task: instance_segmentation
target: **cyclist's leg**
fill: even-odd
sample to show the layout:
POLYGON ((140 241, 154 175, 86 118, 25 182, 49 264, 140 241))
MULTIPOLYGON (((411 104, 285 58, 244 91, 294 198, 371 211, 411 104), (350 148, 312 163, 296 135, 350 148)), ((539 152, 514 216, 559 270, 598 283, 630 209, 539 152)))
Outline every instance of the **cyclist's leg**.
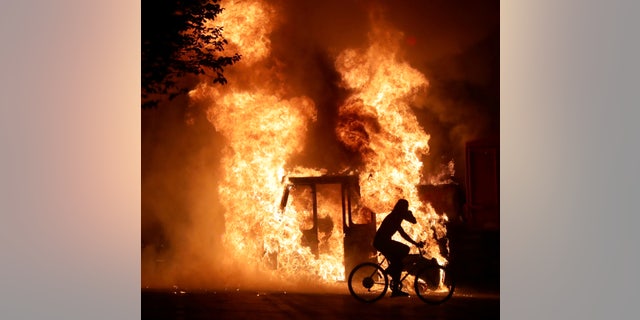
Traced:
POLYGON ((392 278, 392 296, 405 295, 401 291, 400 282, 401 274, 403 267, 403 260, 409 252, 409 247, 399 242, 392 241, 387 245, 388 253, 387 258, 389 261, 389 267, 387 270, 389 274, 392 278))

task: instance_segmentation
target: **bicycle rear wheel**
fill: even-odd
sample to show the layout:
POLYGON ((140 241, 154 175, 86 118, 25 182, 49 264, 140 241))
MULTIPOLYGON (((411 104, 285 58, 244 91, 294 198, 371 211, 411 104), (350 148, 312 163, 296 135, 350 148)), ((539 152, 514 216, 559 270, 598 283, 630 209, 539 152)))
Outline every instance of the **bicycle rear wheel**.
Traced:
POLYGON ((454 292, 455 286, 453 275, 445 268, 441 266, 430 266, 422 269, 416 274, 414 285, 414 288, 417 295, 421 300, 427 303, 436 305, 445 302, 451 298, 454 292))
POLYGON ((369 303, 377 301, 384 296, 388 288, 388 279, 385 272, 382 267, 374 263, 368 262, 357 265, 351 272, 348 279, 348 287, 351 294, 353 296, 360 301, 369 303))

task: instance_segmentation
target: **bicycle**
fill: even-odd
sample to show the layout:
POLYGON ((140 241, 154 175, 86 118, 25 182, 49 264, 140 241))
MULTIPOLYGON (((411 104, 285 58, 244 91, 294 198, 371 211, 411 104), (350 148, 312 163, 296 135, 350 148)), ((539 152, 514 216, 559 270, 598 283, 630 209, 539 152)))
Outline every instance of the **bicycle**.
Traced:
MULTIPOLYGON (((414 276, 413 288, 415 293, 420 299, 426 303, 436 305, 443 303, 450 299, 454 293, 455 285, 454 278, 448 267, 440 266, 435 259, 429 259, 425 258, 423 249, 418 247, 420 254, 410 254, 404 261, 403 273, 400 283, 400 289, 410 275, 414 276)), ((384 297, 389 287, 390 277, 383 265, 386 261, 383 254, 378 253, 376 258, 383 257, 378 263, 370 262, 364 262, 355 266, 350 273, 348 279, 348 287, 350 292, 357 300, 368 303, 372 303, 384 297)))

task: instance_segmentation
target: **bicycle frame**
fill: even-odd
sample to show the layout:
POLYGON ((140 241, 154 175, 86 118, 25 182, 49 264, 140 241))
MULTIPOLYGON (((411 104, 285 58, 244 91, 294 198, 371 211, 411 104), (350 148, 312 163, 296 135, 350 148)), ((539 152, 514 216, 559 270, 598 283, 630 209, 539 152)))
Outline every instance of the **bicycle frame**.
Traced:
MULTIPOLYGON (((440 304, 448 300, 453 294, 455 287, 455 281, 444 267, 439 265, 435 258, 427 259, 424 255, 424 251, 419 249, 419 254, 410 254, 403 261, 403 268, 399 284, 401 289, 407 283, 409 275, 414 276, 413 282, 411 286, 414 290, 417 296, 423 301, 430 304, 440 304)), ((374 302, 382 298, 387 291, 389 283, 391 277, 387 271, 388 267, 388 260, 382 253, 378 253, 375 257, 377 261, 375 263, 371 260, 358 264, 350 273, 347 282, 350 293, 357 299, 363 302, 369 303, 374 302)))
MULTIPOLYGON (((419 253, 415 254, 410 254, 403 260, 403 264, 402 275, 400 281, 401 285, 409 275, 414 275, 420 270, 424 268, 429 265, 438 265, 436 258, 428 259, 424 257, 424 251, 419 247, 419 253)), ((382 266, 389 260, 379 251, 376 256, 379 261, 377 264, 383 269, 386 276, 388 277, 390 276, 387 271, 388 266, 386 267, 382 266), (378 258, 382 256, 382 261, 378 258)))

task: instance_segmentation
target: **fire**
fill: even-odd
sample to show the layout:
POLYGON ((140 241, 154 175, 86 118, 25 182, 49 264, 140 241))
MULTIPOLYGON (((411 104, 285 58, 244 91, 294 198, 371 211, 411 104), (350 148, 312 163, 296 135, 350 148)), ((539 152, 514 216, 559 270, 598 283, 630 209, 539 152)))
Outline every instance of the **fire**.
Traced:
MULTIPOLYGON (((242 54, 242 60, 226 73, 229 83, 224 86, 211 86, 203 82, 189 93, 193 102, 208 104, 207 115, 215 129, 226 141, 220 166, 223 172, 218 191, 220 200, 224 207, 225 226, 224 243, 231 258, 281 279, 315 279, 328 282, 345 279, 341 207, 330 199, 318 198, 324 205, 318 207, 317 218, 330 226, 318 231, 319 245, 316 255, 302 243, 305 216, 311 214, 296 203, 304 199, 302 192, 292 192, 290 204, 284 212, 280 207, 280 198, 290 176, 319 176, 327 173, 324 169, 302 167, 290 161, 303 150, 307 128, 316 121, 318 111, 313 100, 305 96, 293 96, 278 75, 284 71, 270 60, 270 34, 277 21, 274 9, 260 0, 226 1, 223 13, 213 22, 223 26, 225 36, 230 42, 229 50, 236 50, 242 54)), ((419 224, 404 226, 414 239, 429 240, 429 254, 443 263, 447 260, 440 254, 435 238, 444 237, 446 216, 438 216, 431 206, 420 201, 416 186, 420 183, 423 158, 428 154, 430 137, 420 125, 410 106, 411 101, 429 85, 425 76, 397 57, 399 43, 392 39, 403 39, 397 33, 379 28, 372 32, 370 46, 364 50, 350 49, 338 54, 334 66, 341 76, 343 85, 353 93, 339 108, 339 121, 334 133, 346 147, 359 152, 364 160, 364 168, 359 168, 362 203, 377 213, 379 223, 400 197, 408 199, 419 224)))
POLYGON ((271 42, 268 36, 275 24, 275 15, 272 7, 262 4, 257 1, 227 0, 223 5, 225 9, 211 24, 223 27, 225 38, 229 41, 229 45, 225 48, 227 52, 242 52, 243 59, 243 63, 251 64, 261 60, 269 55, 271 42))
MULTIPOLYGON (((429 255, 436 258, 442 265, 447 261, 441 254, 435 238, 441 238, 447 233, 444 225, 447 216, 440 217, 430 205, 423 204, 419 198, 416 187, 422 179, 422 161, 429 151, 428 143, 430 136, 424 132, 410 106, 410 101, 428 86, 428 81, 421 73, 397 58, 402 35, 379 23, 374 23, 375 28, 370 35, 370 46, 362 50, 347 50, 339 55, 335 64, 346 88, 350 89, 354 92, 339 110, 341 121, 335 131, 345 145, 361 153, 365 161, 365 167, 361 174, 362 197, 365 204, 379 214, 386 214, 392 204, 400 198, 406 198, 414 210, 418 223, 415 225, 407 224, 403 226, 414 239, 423 239, 428 240, 429 255)), ((404 241, 397 235, 397 241, 404 241)), ((381 221, 384 215, 376 220, 381 221)))
MULTIPOLYGON (((301 244, 302 233, 295 207, 290 207, 286 214, 279 209, 279 201, 284 187, 287 162, 290 157, 300 152, 304 144, 304 134, 309 124, 316 120, 315 103, 305 96, 288 98, 285 84, 258 76, 275 71, 266 69, 264 60, 269 56, 269 34, 273 25, 272 8, 259 1, 230 1, 220 18, 232 47, 240 48, 243 58, 238 66, 242 72, 251 74, 242 85, 234 81, 221 88, 201 84, 189 94, 194 101, 209 101, 208 117, 215 129, 225 137, 227 144, 221 164, 224 178, 219 187, 219 194, 225 210, 225 228, 224 243, 235 259, 259 266, 262 272, 267 273, 274 268, 283 278, 295 275, 299 278, 312 277, 327 280, 338 280, 343 276, 342 257, 323 253, 316 257, 309 248, 301 244)), ((322 170, 303 168, 295 168, 288 171, 311 175, 324 174, 322 170)), ((334 238, 325 245, 333 245, 338 235, 332 234, 326 238, 334 238)))

